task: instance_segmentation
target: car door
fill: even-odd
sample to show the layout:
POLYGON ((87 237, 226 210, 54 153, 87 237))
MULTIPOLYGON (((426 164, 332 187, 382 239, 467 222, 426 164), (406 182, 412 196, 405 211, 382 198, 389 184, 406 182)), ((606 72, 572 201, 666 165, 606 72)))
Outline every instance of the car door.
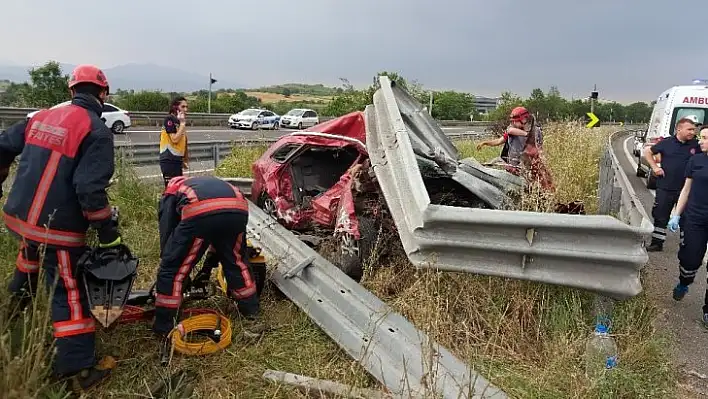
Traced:
POLYGON ((313 111, 306 111, 303 116, 303 125, 307 127, 312 127, 312 126, 316 125, 316 119, 317 121, 316 113, 313 111))
POLYGON ((274 127, 275 121, 275 114, 270 111, 266 111, 262 114, 264 114, 264 124, 268 126, 270 128, 274 127))
POLYGON ((118 109, 109 104, 104 103, 103 108, 102 117, 105 122, 107 127, 111 128, 118 117, 118 109))

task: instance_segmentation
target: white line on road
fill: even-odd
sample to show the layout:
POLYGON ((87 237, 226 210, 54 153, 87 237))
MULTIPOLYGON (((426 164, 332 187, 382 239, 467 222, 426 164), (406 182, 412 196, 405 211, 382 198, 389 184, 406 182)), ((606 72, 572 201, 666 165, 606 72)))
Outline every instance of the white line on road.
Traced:
MULTIPOLYGON (((638 165, 634 158, 628 149, 629 147, 629 141, 633 139, 632 135, 623 142, 623 149, 626 156, 629 162, 632 167, 635 171, 638 167, 638 165)), ((656 195, 654 190, 649 189, 650 194, 655 197, 656 195)))

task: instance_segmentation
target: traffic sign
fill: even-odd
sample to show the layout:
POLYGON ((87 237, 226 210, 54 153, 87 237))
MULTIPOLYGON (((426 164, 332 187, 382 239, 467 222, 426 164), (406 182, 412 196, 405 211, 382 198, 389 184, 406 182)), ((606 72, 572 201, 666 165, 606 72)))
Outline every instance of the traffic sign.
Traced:
POLYGON ((588 128, 592 128, 599 122, 599 118, 592 112, 588 112, 587 115, 590 119, 590 122, 585 126, 588 128))

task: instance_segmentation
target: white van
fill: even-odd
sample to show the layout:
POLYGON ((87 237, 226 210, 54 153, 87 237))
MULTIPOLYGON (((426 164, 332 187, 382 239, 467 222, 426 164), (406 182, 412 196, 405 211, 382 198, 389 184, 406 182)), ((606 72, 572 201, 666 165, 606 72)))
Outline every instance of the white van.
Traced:
MULTIPOLYGON (((699 84, 675 86, 661 93, 653 109, 647 131, 643 138, 643 149, 654 144, 667 137, 674 135, 675 126, 678 120, 688 117, 694 120, 698 125, 708 123, 708 84, 701 80, 699 84)), ((647 177, 647 188, 656 189, 656 179, 641 152, 638 156, 638 165, 636 173, 638 177, 647 177)))

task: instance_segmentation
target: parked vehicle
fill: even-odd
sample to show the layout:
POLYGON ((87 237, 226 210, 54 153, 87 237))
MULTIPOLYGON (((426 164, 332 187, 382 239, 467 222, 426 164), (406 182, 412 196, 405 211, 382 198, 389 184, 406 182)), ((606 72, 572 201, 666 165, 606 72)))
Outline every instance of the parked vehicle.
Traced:
MULTIPOLYGON (((114 134, 120 134, 124 133, 126 129, 132 126, 132 124, 129 112, 121 109, 114 105, 109 103, 104 103, 102 117, 108 127, 112 130, 114 134)), ((69 105, 71 101, 67 101, 49 108, 54 109, 63 106, 69 105)), ((28 120, 38 112, 39 110, 27 114, 26 118, 28 120)))
POLYGON ((253 108, 249 108, 238 113, 231 115, 228 120, 228 125, 232 128, 245 128, 255 130, 260 128, 277 129, 279 126, 280 116, 269 110, 253 108))
POLYGON ((319 118, 316 112, 311 109, 301 109, 297 108, 291 110, 280 118, 280 126, 286 128, 294 128, 301 129, 311 127, 319 124, 319 118))

